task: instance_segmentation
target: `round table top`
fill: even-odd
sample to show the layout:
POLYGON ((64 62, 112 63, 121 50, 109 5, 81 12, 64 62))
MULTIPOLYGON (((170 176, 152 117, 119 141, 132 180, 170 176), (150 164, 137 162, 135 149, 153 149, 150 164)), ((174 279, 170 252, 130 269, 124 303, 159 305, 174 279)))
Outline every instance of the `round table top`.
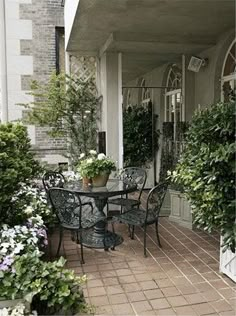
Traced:
POLYGON ((92 185, 84 186, 82 183, 82 181, 70 182, 64 185, 64 189, 65 189, 79 193, 81 195, 97 198, 95 197, 103 197, 105 198, 117 195, 121 195, 126 193, 130 193, 136 191, 137 187, 136 184, 127 184, 120 180, 114 179, 111 180, 108 180, 107 185, 104 187, 93 187, 92 185))

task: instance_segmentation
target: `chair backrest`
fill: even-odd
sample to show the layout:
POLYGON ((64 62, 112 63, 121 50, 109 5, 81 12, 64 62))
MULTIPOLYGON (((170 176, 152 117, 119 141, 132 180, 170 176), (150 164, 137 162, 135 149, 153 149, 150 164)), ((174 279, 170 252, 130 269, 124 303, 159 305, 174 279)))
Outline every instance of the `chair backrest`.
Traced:
POLYGON ((142 192, 144 188, 146 182, 147 176, 147 174, 145 170, 141 168, 135 167, 130 167, 123 169, 121 173, 121 177, 122 181, 128 184, 131 183, 135 183, 137 186, 137 190, 139 190, 139 193, 138 200, 140 200, 142 192))
POLYGON ((48 192, 49 189, 53 187, 56 187, 63 188, 63 187, 65 183, 65 178, 61 173, 52 171, 51 171, 44 173, 42 180, 45 191, 48 192))
POLYGON ((55 188, 49 188, 48 192, 49 196, 49 199, 53 209, 61 225, 66 225, 71 228, 76 227, 80 228, 82 227, 81 223, 82 209, 81 200, 79 196, 79 195, 74 192, 61 188, 57 188, 53 187, 55 188))
POLYGON ((149 214, 152 213, 152 217, 158 218, 165 196, 167 191, 168 185, 170 183, 166 182, 164 182, 158 184, 150 190, 147 198, 146 207, 146 219, 147 219, 149 214))

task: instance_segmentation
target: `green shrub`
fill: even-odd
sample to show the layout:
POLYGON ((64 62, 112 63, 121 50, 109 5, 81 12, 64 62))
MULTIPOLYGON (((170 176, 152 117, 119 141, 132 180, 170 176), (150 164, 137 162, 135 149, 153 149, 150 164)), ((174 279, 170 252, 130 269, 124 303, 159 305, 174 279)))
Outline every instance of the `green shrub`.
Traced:
POLYGON ((193 208, 194 221, 199 227, 203 227, 206 231, 210 232, 214 229, 218 229, 223 237, 223 242, 224 250, 230 248, 234 253, 235 249, 235 238, 236 232, 235 215, 235 149, 236 147, 234 135, 235 131, 235 105, 232 103, 218 103, 208 108, 196 112, 194 116, 186 138, 186 146, 182 154, 180 161, 177 166, 173 178, 176 182, 184 185, 186 194, 190 201, 193 208))
POLYGON ((19 220, 18 216, 20 211, 16 204, 14 197, 20 189, 30 182, 31 179, 37 175, 40 170, 39 163, 35 160, 33 155, 30 151, 30 139, 28 138, 26 129, 23 125, 10 123, 6 124, 0 124, 0 200, 0 222, 4 223, 8 223, 12 225, 17 224, 19 220))
POLYGON ((127 167, 131 166, 142 167, 150 163, 153 159, 154 151, 156 152, 158 149, 158 145, 159 131, 154 130, 153 123, 153 119, 152 106, 151 104, 147 107, 140 105, 131 106, 123 111, 123 131, 124 153, 124 166, 127 167))

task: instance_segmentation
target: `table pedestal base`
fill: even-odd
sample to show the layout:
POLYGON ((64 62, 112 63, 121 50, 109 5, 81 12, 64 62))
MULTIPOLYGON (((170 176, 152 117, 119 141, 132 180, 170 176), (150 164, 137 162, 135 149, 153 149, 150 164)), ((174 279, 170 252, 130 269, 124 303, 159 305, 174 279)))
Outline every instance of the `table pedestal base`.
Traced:
POLYGON ((110 248, 115 248, 115 247, 123 242, 123 238, 119 235, 115 233, 108 231, 106 231, 104 235, 98 234, 97 235, 94 231, 90 232, 88 231, 83 233, 83 244, 85 247, 102 249, 107 250, 110 248))

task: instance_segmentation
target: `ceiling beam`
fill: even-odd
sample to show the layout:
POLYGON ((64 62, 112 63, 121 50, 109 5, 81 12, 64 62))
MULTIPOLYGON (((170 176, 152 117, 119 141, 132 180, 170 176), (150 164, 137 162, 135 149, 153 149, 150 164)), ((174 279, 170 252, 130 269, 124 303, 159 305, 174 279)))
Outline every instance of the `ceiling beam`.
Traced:
POLYGON ((132 33, 112 32, 99 51, 99 56, 102 56, 103 53, 107 51, 118 51, 130 53, 147 53, 149 50, 149 53, 154 54, 161 51, 163 53, 171 53, 172 50, 176 48, 178 52, 185 53, 192 49, 195 50, 203 50, 215 45, 215 41, 207 37, 201 38, 190 39, 185 36, 175 36, 171 35, 161 36, 157 36, 152 34, 140 33, 132 33))

